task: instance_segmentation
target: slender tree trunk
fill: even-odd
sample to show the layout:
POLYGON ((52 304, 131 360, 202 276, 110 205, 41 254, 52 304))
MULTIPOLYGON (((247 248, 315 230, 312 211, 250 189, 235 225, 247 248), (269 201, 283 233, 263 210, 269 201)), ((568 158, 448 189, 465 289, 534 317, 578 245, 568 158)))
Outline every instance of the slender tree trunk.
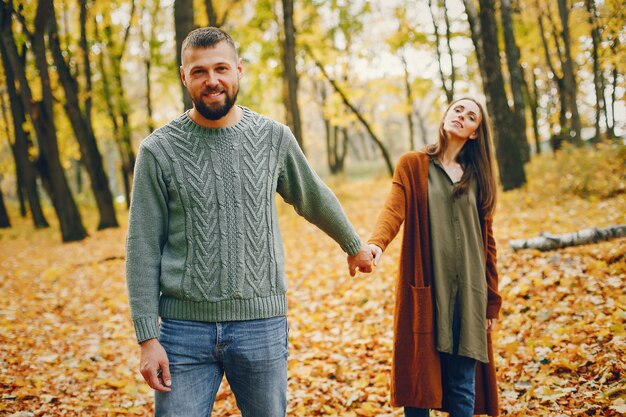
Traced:
POLYGON ((535 73, 531 70, 532 88, 532 92, 525 79, 523 79, 524 83, 524 90, 530 109, 532 120, 533 132, 535 143, 535 151, 537 155, 541 154, 541 147, 539 130, 538 121, 538 93, 535 73))
POLYGON ((27 80, 24 67, 20 65, 11 27, 11 11, 3 1, 0 5, 0 19, 2 30, 2 39, 11 66, 20 84, 20 92, 23 104, 28 110, 36 130, 40 149, 38 168, 45 187, 51 199, 60 224, 63 242, 82 240, 87 236, 81 217, 67 182, 59 156, 53 112, 53 100, 46 56, 44 37, 50 17, 51 10, 44 1, 38 4, 35 21, 35 31, 32 37, 32 50, 35 57, 35 62, 41 84, 42 102, 33 102, 30 87, 27 80))
MULTIPOLYGON (((4 200, 4 199, 1 187, 0 190, 0 228, 7 228, 11 227, 11 225, 7 209, 4 200)), ((0 183, 1 181, 1 175, 0 177, 0 183)))
MULTIPOLYGON (((438 67, 443 89, 446 96, 446 99, 448 104, 452 103, 453 98, 454 94, 453 87, 449 87, 445 76, 443 70, 442 64, 443 60, 442 55, 440 48, 440 38, 438 20, 439 22, 439 17, 435 15, 433 9, 432 0, 428 0, 428 6, 431 16, 433 24, 434 29, 435 41, 435 46, 437 57, 438 67)), ((436 7, 438 8, 438 4, 436 7)))
POLYGON ((559 10, 559 14, 562 26, 562 38, 564 46, 563 77, 564 81, 564 85, 567 91, 568 107, 571 114, 571 122, 572 130, 570 140, 574 145, 582 145, 581 128, 581 123, 577 103, 577 85, 575 75, 574 62, 571 55, 571 47, 569 25, 569 7, 566 0, 557 0, 559 10))
MULTIPOLYGON (((613 64, 613 68, 611 72, 612 80, 611 88, 610 101, 608 108, 610 108, 611 112, 611 120, 610 125, 607 118, 607 134, 608 138, 615 140, 619 140, 618 136, 615 133, 615 113, 616 93, 618 86, 618 80, 619 74, 617 64, 613 64)), ((619 41, 618 39, 614 39, 611 45, 611 49, 616 63, 620 61, 617 56, 617 45, 619 41)))
POLYGON ((219 17, 212 0, 205 0, 205 6, 208 19, 209 23, 209 26, 218 27, 218 28, 222 27, 226 23, 228 15, 234 5, 241 0, 231 0, 226 6, 222 7, 225 8, 221 17, 219 17))
MULTIPOLYGON (((545 59, 557 87, 559 102, 559 115, 560 131, 558 135, 554 133, 552 129, 550 139, 551 146, 554 152, 557 152, 561 147, 562 142, 568 134, 569 130, 566 115, 567 104, 566 94, 562 77, 559 77, 553 64, 550 51, 545 33, 545 29, 541 13, 538 18, 539 32, 543 47, 545 59)), ((556 44, 556 50, 560 62, 561 58, 561 53, 557 42, 556 44)))
POLYGON ((86 2, 81 0, 81 47, 83 56, 86 84, 84 112, 80 107, 79 88, 78 82, 71 72, 70 68, 63 55, 63 49, 60 45, 53 0, 39 0, 49 2, 48 6, 51 10, 48 34, 49 44, 59 78, 65 93, 65 101, 64 106, 80 148, 81 158, 78 170, 82 164, 86 169, 90 179, 91 187, 96 203, 100 217, 98 226, 98 230, 113 227, 118 227, 113 201, 108 179, 103 167, 103 162, 92 127, 91 118, 91 75, 86 36, 86 2))
POLYGON ((153 113, 152 96, 152 82, 151 77, 152 63, 155 58, 155 45, 157 41, 156 33, 156 29, 158 21, 158 14, 160 5, 158 0, 153 0, 149 14, 150 18, 149 25, 149 33, 147 39, 145 34, 143 25, 140 31, 141 39, 142 43, 148 42, 147 53, 144 58, 145 76, 146 114, 147 112, 147 128, 149 133, 153 132, 155 128, 153 113))
POLYGON ((122 144, 122 136, 112 98, 111 85, 109 80, 107 67, 105 63, 104 42, 100 36, 98 23, 94 18, 95 36, 98 42, 101 46, 101 52, 98 56, 98 63, 102 80, 103 96, 106 106, 107 113, 111 122, 113 129, 113 135, 115 139, 115 143, 121 160, 120 170, 125 196, 126 207, 129 208, 130 204, 130 181, 127 172, 130 165, 129 158, 122 144))
POLYGON ((287 99, 285 103, 287 122, 303 152, 305 151, 300 113, 298 102, 298 87, 299 81, 296 66, 296 51, 295 30, 293 18, 294 6, 293 0, 282 0, 283 10, 284 43, 283 52, 283 65, 284 75, 287 85, 287 99))
POLYGON ((515 128, 518 133, 518 138, 523 162, 528 162, 530 159, 530 149, 526 132, 526 105, 524 95, 524 81, 523 70, 520 63, 520 51, 515 40, 511 4, 511 0, 501 0, 501 15, 504 34, 506 56, 510 77, 510 85, 512 93, 514 105, 513 115, 515 122, 515 128))
POLYGON ((408 66, 405 56, 402 53, 401 58, 404 72, 405 94, 407 110, 407 118, 409 141, 409 150, 415 149, 415 144, 414 140, 415 136, 415 131, 413 119, 413 97, 408 66))
MULTIPOLYGON (((513 114, 508 105, 500 62, 494 0, 480 0, 480 10, 476 16, 475 9, 466 9, 470 23, 470 27, 473 33, 472 38, 481 44, 476 47, 478 63, 481 68, 481 73, 487 77, 483 79, 483 86, 487 100, 488 111, 494 120, 494 136, 496 152, 496 159, 499 167, 500 181, 504 190, 514 189, 523 185, 526 181, 519 142, 516 138, 517 133, 514 128, 513 114), (478 50, 482 50, 483 54, 478 56, 478 50)), ((466 5, 472 0, 463 0, 466 5)))
MULTIPOLYGON (((182 43, 188 33, 195 29, 194 17, 193 0, 174 0, 174 7, 175 32, 176 44, 176 56, 179 67, 181 64, 181 53, 182 43)), ((181 82, 181 89, 182 93, 184 110, 192 108, 192 101, 185 87, 181 82)))
MULTIPOLYGON (((110 52, 110 71, 113 76, 112 86, 107 74, 108 69, 105 65, 103 53, 101 53, 99 61, 104 90, 105 101, 109 115, 112 120, 117 146, 120 153, 122 178, 124 186, 127 209, 130 204, 130 191, 135 161, 135 154, 132 146, 128 104, 125 94, 121 65, 128 40, 135 9, 135 1, 133 1, 131 11, 130 20, 120 44, 116 48, 110 24, 106 24, 104 30, 108 48, 110 52)), ((96 38, 100 39, 97 21, 96 23, 96 38)))
POLYGON ((428 143, 428 131, 427 122, 425 116, 420 112, 416 109, 414 112, 414 114, 418 122, 420 135, 421 135, 421 145, 425 147, 428 143))
POLYGON ((444 21, 446 25, 446 43, 450 64, 451 69, 450 76, 450 90, 452 94, 452 97, 454 97, 455 90, 456 76, 456 72, 454 62, 454 54, 451 46, 451 42, 452 34, 447 5, 446 0, 439 0, 440 5, 443 9, 444 15, 444 21))
POLYGON ((205 6, 209 24, 209 26, 215 27, 219 27, 221 26, 218 21, 214 5, 212 0, 205 0, 205 6))
POLYGON ((594 89, 596 98, 595 103, 595 107, 596 113, 594 121, 595 133, 594 132, 593 142, 597 143, 601 137, 600 122, 602 118, 602 113, 605 112, 604 103, 604 95, 602 77, 602 71, 600 65, 599 51, 601 40, 600 30, 597 21, 598 17, 594 0, 585 0, 586 8, 589 14, 588 20, 591 27, 592 48, 593 70, 594 89))
POLYGON ((26 117, 23 103, 19 93, 16 88, 15 83, 16 77, 12 67, 9 62, 4 42, 0 42, 0 52, 7 81, 7 89, 11 110, 13 124, 14 140, 12 148, 14 156, 19 187, 23 190, 22 194, 25 194, 32 214, 32 218, 35 228, 45 228, 49 226, 42 209, 37 184, 37 175, 33 164, 29 157, 29 149, 32 144, 28 133, 24 128, 26 121, 26 117))

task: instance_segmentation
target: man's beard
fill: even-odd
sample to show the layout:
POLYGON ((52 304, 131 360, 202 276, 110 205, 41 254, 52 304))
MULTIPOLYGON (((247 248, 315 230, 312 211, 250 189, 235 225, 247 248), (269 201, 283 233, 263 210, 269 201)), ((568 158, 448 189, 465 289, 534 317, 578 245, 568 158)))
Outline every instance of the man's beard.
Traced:
MULTIPOLYGON (((212 105, 206 105, 202 99, 202 95, 197 99, 191 98, 197 111, 206 119, 215 121, 220 119, 226 115, 234 105, 236 101, 239 90, 237 86, 232 96, 227 89, 224 91, 225 97, 223 104, 215 103, 212 105)), ((211 91, 208 91, 210 95, 211 91)), ((206 91, 202 93, 207 93, 206 91)))

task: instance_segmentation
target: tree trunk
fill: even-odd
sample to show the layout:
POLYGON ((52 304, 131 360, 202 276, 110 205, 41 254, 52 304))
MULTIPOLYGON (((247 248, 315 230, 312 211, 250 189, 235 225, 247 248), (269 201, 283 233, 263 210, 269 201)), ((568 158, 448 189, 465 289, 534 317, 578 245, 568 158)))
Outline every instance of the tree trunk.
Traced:
MULTIPOLYGON (((559 115, 560 131, 558 135, 552 132, 551 133, 550 140, 551 146, 554 152, 557 152, 561 147, 562 142, 568 134, 566 133, 569 131, 566 114, 567 112, 567 101, 563 78, 558 75, 552 61, 550 50, 546 38, 542 15, 538 15, 539 32, 543 47, 546 61, 552 75, 552 77, 556 84, 559 98, 559 115)), ((561 52, 557 42, 556 44, 556 50, 559 62, 561 61, 561 52)))
MULTIPOLYGON (((182 43, 188 33, 195 29, 194 17, 193 0, 174 0, 174 7, 175 32, 176 44, 176 56, 179 67, 181 64, 181 53, 182 43)), ((181 82, 181 89, 182 93, 184 110, 192 108, 192 101, 185 87, 181 82)))
POLYGON ((532 119, 533 132, 535 143, 535 151, 537 155, 541 154, 541 148, 538 119, 538 110, 539 106, 538 101, 538 94, 536 78, 534 71, 535 70, 531 70, 532 86, 532 92, 525 79, 523 79, 524 83, 524 90, 528 103, 530 107, 530 111, 532 119))
POLYGON ((205 5, 209 26, 215 27, 219 27, 221 26, 219 22, 218 21, 214 5, 212 0, 205 0, 205 5))
POLYGON ((205 5, 208 21, 210 26, 221 28, 226 22, 229 12, 235 4, 241 0, 232 0, 226 5, 221 7, 225 9, 221 17, 219 17, 212 0, 205 0, 205 5))
MULTIPOLYGON (((0 190, 0 228, 7 228, 11 227, 11 225, 7 209, 4 200, 4 199, 1 187, 0 190)), ((0 184, 1 182, 1 175, 0 177, 0 184)))
POLYGON ((326 79, 330 82, 334 89, 340 96, 343 102, 353 113, 361 123, 377 146, 381 152, 387 168, 389 175, 393 176, 394 168, 387 150, 385 146, 379 138, 378 138, 362 115, 350 101, 338 84, 328 74, 320 62, 312 56, 312 52, 308 50, 316 65, 320 70, 326 79))
POLYGON ((63 242, 83 240, 87 235, 82 223, 81 217, 67 182, 59 156, 53 112, 53 100, 46 56, 44 38, 44 34, 49 23, 51 10, 46 5, 46 1, 38 3, 35 21, 35 32, 32 38, 32 50, 35 57, 35 62, 41 84, 42 102, 33 102, 30 87, 27 80, 24 67, 20 64, 10 23, 11 19, 10 10, 4 2, 0 3, 0 19, 2 30, 2 39, 11 66, 20 84, 20 92, 23 104, 28 110, 39 141, 40 153, 37 165, 45 187, 49 194, 59 221, 63 242))
MULTIPOLYGON (((146 101, 147 123, 148 133, 154 132, 155 128, 153 113, 152 96, 152 86, 151 77, 152 63, 155 58, 155 45, 157 41, 156 27, 157 27, 159 7, 160 5, 158 0, 154 0, 150 14, 150 30, 148 42, 149 44, 148 55, 144 62, 146 71, 146 101)), ((143 37, 143 29, 141 32, 143 37)))
POLYGON ((626 225, 618 225, 604 228, 591 228, 583 229, 575 233, 556 235, 544 233, 537 237, 529 239, 509 240, 510 247, 515 251, 523 249, 536 249, 542 251, 548 251, 573 246, 595 243, 602 241, 626 236, 626 225))
POLYGON ((493 120, 496 157, 499 169, 500 181, 504 190, 514 189, 524 185, 526 181, 519 142, 516 138, 517 132, 515 131, 513 114, 508 105, 500 62, 494 0, 480 0, 480 10, 476 16, 474 7, 468 8, 467 5, 473 0, 464 0, 472 34, 472 40, 480 42, 476 45, 477 57, 483 79, 483 87, 487 101, 487 108, 493 120), (483 53, 479 54, 480 49, 483 53))
POLYGON ((415 149, 415 131, 413 117, 413 97, 408 66, 405 56, 402 53, 401 58, 404 72, 405 94, 407 110, 406 116, 407 118, 409 141, 409 150, 415 149))
MULTIPOLYGON (((15 161, 16 171, 16 175, 18 179, 18 187, 26 197, 32 214, 32 218, 35 228, 45 228, 49 226, 42 210, 38 188, 35 168, 29 157, 29 149, 32 145, 29 134, 25 129, 26 117, 23 103, 17 90, 15 84, 16 77, 12 67, 9 62, 4 42, 0 42, 0 53, 7 81, 7 89, 11 110, 13 124, 14 140, 12 148, 15 161)), ((10 25, 6 27, 10 31, 10 25)))
POLYGON ((575 145, 582 145, 581 128, 581 123, 577 103, 577 85, 575 77, 574 63, 571 54, 569 23, 569 7, 566 0, 557 0, 559 10, 559 14, 562 26, 562 38, 564 46, 563 76, 568 102, 568 107, 571 114, 571 124, 572 130, 568 139, 575 145))
MULTIPOLYGON (((436 54, 437 56, 438 68, 442 84, 442 87, 446 96, 446 99, 448 104, 452 103, 454 94, 453 87, 454 87, 453 82, 451 87, 449 87, 445 76, 443 71, 442 62, 443 62, 442 55, 440 48, 440 44, 439 25, 438 26, 439 17, 435 15, 433 9, 432 0, 428 0, 428 6, 431 16, 434 29, 436 54)), ((436 7, 438 8, 438 4, 436 7)))
POLYGON ((294 6, 293 0, 282 0, 283 8, 284 43, 283 52, 283 63, 284 75, 287 85, 287 99, 285 103, 287 123, 294 135, 303 152, 305 151, 298 98, 298 75, 296 67, 295 30, 293 18, 294 6))
POLYGON ((510 77, 510 85, 512 93, 514 106, 513 115, 521 152, 522 161, 527 163, 530 159, 530 149, 526 132, 526 106, 524 94, 524 81, 523 70, 520 63, 520 50, 516 43, 515 39, 511 6, 511 0, 501 0, 501 15, 504 34, 506 56, 510 77))
POLYGON ((594 89, 596 98, 595 103, 595 109, 596 113, 594 121, 595 132, 592 140, 595 144, 600 140, 601 136, 600 125, 602 114, 605 110, 604 101, 604 95, 602 77, 602 71, 600 65, 599 50, 601 42, 601 36, 597 21, 598 19, 596 8, 594 0, 585 0, 586 8, 589 14, 588 20, 591 27, 592 48, 593 70, 594 89))
POLYGON ((47 2, 50 9, 50 20, 48 30, 48 41, 60 82, 65 92, 65 100, 64 107, 72 126, 76 138, 78 142, 81 155, 80 165, 84 166, 89 176, 92 190, 100 216, 98 230, 118 226, 108 179, 103 167, 103 162, 92 127, 91 118, 91 75, 86 36, 85 22, 86 16, 86 9, 85 0, 81 1, 81 47, 84 58, 86 89, 84 96, 86 97, 84 112, 80 107, 80 94, 78 82, 71 72, 70 68, 63 55, 63 51, 59 41, 53 0, 39 0, 47 2))
POLYGON ((451 42, 452 34, 451 27, 449 19, 448 8, 446 0, 439 0, 440 5, 443 9, 444 15, 444 21, 446 25, 446 43, 450 64, 451 69, 450 76, 450 90, 453 98, 454 97, 456 78, 456 72, 454 62, 454 56, 453 51, 451 47, 451 42))
MULTIPOLYGON (((125 192, 125 200, 128 209, 130 202, 130 191, 135 161, 135 154, 132 146, 128 104, 125 95, 121 65, 128 39, 135 8, 135 3, 133 0, 131 11, 130 21, 120 45, 115 45, 110 24, 106 23, 104 29, 107 45, 110 52, 110 70, 113 75, 113 84, 112 86, 108 76, 109 69, 105 66, 104 53, 99 54, 99 61, 103 86, 103 91, 108 113, 112 121, 116 141, 121 161, 121 174, 125 192)), ((95 22, 96 37, 101 43, 98 27, 98 22, 95 22)))

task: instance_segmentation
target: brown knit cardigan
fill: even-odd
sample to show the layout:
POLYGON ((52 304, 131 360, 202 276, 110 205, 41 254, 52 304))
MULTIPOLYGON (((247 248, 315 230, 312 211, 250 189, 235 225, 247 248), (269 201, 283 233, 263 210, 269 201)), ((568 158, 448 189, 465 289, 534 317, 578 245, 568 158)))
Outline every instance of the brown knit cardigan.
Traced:
MULTIPOLYGON (((422 408, 443 409, 442 396, 442 380, 440 358, 436 345, 433 305, 434 301, 431 289, 432 279, 428 211, 428 174, 429 156, 423 152, 408 152, 400 158, 393 177, 392 188, 369 241, 384 250, 397 234, 404 221, 404 231, 396 290, 391 397, 392 405, 422 408)), ((498 415, 498 398, 491 335, 488 331, 488 349, 489 363, 477 363, 475 414, 498 415)), ((497 318, 502 299, 498 293, 498 278, 496 266, 496 248, 492 230, 492 218, 480 218, 485 246, 486 274, 488 297, 487 318, 497 318)))

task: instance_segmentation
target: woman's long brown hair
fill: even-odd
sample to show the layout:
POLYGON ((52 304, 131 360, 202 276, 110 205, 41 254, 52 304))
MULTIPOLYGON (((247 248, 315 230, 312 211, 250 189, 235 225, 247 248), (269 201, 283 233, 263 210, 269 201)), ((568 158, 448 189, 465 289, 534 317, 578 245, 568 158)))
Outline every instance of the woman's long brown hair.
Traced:
POLYGON ((495 210, 497 189, 494 170, 495 166, 494 160, 491 127, 491 121, 483 106, 473 98, 466 97, 455 100, 448 107, 440 121, 438 142, 427 146, 426 153, 439 159, 443 154, 448 146, 448 137, 443 128, 445 115, 456 103, 462 100, 469 100, 473 102, 479 107, 482 117, 482 121, 478 129, 477 138, 469 140, 465 143, 456 160, 462 165, 464 172, 460 180, 455 186, 453 197, 457 197, 467 192, 472 176, 476 178, 478 189, 478 208, 482 216, 491 216, 495 210))

